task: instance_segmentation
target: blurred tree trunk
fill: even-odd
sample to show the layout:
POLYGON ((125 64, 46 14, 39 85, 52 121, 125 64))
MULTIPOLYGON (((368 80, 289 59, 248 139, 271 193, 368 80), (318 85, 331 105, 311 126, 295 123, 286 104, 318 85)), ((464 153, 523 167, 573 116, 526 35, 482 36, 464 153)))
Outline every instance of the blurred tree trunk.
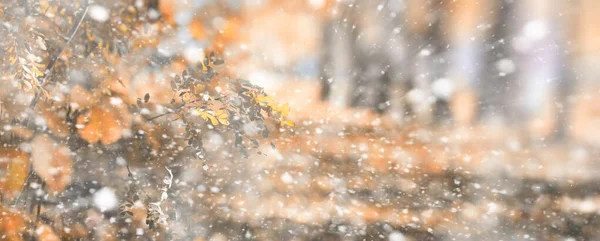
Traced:
POLYGON ((486 121, 487 120, 500 117, 504 118, 509 112, 509 108, 507 108, 506 97, 510 89, 510 84, 515 77, 516 66, 515 65, 514 53, 511 42, 515 27, 515 5, 513 0, 500 0, 491 6, 494 13, 490 18, 490 34, 486 36, 485 44, 482 51, 485 51, 485 64, 482 79, 476 88, 477 92, 484 98, 480 98, 480 104, 478 107, 478 119, 486 121))
MULTIPOLYGON (((509 0, 458 0, 454 1, 438 0, 401 0, 378 1, 356 0, 341 4, 343 11, 325 26, 323 41, 322 69, 323 99, 329 98, 335 105, 371 108, 379 112, 388 111, 393 119, 401 123, 406 117, 407 112, 421 123, 437 123, 451 119, 457 124, 471 124, 480 119, 498 118, 516 125, 523 125, 530 133, 540 136, 560 135, 565 127, 566 100, 569 84, 565 49, 566 45, 565 25, 561 25, 561 7, 568 4, 560 1, 530 0, 519 1, 509 0)), ((597 41, 593 41, 593 10, 589 10, 579 18, 582 33, 580 39, 581 46, 576 63, 585 75, 581 85, 585 89, 600 85, 590 79, 600 76, 590 64, 595 57, 597 41)), ((594 9, 596 3, 588 0, 582 0, 587 9, 594 9)))
POLYGON ((513 43, 517 56, 516 64, 519 68, 517 73, 515 87, 509 98, 514 100, 512 122, 516 124, 524 124, 531 135, 542 137, 547 137, 554 134, 558 129, 558 112, 556 107, 559 102, 558 95, 558 87, 560 82, 564 80, 564 57, 562 39, 563 37, 557 21, 556 8, 559 3, 555 1, 543 0, 528 0, 513 3, 518 5, 517 21, 516 26, 521 26, 513 43))
POLYGON ((390 65, 389 60, 388 42, 391 37, 393 26, 390 22, 389 9, 385 8, 387 1, 368 1, 358 0, 351 3, 344 2, 340 8, 340 14, 325 25, 323 39, 323 50, 321 60, 321 82, 323 87, 322 98, 328 99, 336 106, 366 107, 381 112, 388 106, 388 89, 390 78, 387 72, 390 65))
POLYGON ((349 106, 350 101, 353 76, 352 78, 353 65, 352 58, 352 24, 347 21, 348 15, 347 9, 343 8, 338 11, 339 15, 328 20, 324 27, 323 32, 321 62, 321 81, 323 89, 322 94, 322 99, 329 99, 334 106, 349 106))
POLYGON ((571 114, 570 112, 571 135, 578 140, 600 145, 600 134, 597 127, 600 122, 600 82, 600 68, 597 63, 600 63, 600 28, 597 26, 600 21, 600 1, 594 0, 581 0, 574 2, 579 4, 576 9, 572 26, 575 26, 575 31, 572 36, 575 41, 573 61, 574 69, 576 73, 577 85, 574 90, 575 97, 573 100, 571 114))
POLYGON ((486 53, 484 49, 485 38, 491 32, 488 30, 491 20, 491 14, 489 14, 492 4, 491 0, 485 0, 481 1, 473 0, 459 0, 455 1, 443 1, 447 13, 443 23, 448 50, 447 56, 448 68, 446 75, 451 82, 445 89, 439 89, 444 93, 436 93, 437 98, 450 102, 454 121, 459 124, 469 124, 474 122, 478 111, 477 102, 481 99, 480 95, 481 85, 484 79, 483 72, 485 66, 485 59, 486 53))
POLYGON ((371 108, 379 112, 383 111, 387 97, 387 86, 389 82, 389 78, 386 72, 386 68, 388 61, 385 55, 385 43, 389 36, 387 32, 390 27, 386 25, 386 21, 389 16, 386 16, 387 9, 384 10, 387 1, 370 1, 363 0, 359 1, 355 1, 350 10, 351 14, 352 30, 352 49, 354 65, 354 86, 351 105, 355 107, 362 107, 371 108))
POLYGON ((406 17, 407 27, 405 31, 408 44, 406 68, 411 89, 406 95, 406 100, 409 104, 413 115, 419 122, 426 123, 431 122, 434 116, 434 112, 436 101, 433 97, 430 86, 432 82, 441 77, 444 67, 442 54, 444 50, 440 23, 443 17, 443 9, 440 8, 440 0, 408 0, 406 3, 406 17))
POLYGON ((387 4, 388 14, 394 17, 389 17, 385 23, 387 27, 388 38, 384 46, 385 50, 384 53, 388 62, 385 71, 389 79, 388 92, 389 107, 387 109, 389 115, 396 124, 401 125, 407 121, 412 112, 411 108, 406 101, 406 95, 413 87, 412 79, 411 58, 415 51, 411 49, 410 36, 408 33, 409 24, 407 20, 408 3, 404 0, 390 0, 387 4))

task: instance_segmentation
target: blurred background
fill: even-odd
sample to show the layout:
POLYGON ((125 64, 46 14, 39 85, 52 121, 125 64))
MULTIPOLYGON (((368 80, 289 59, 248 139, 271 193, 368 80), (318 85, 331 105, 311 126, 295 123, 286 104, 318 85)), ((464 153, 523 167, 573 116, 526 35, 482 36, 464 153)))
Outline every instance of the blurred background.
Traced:
MULTIPOLYGON (((232 72, 263 87, 278 100, 290 103, 292 118, 298 123, 294 136, 282 134, 277 150, 239 165, 248 170, 248 176, 233 175, 232 179, 247 180, 248 186, 229 191, 243 196, 240 202, 220 201, 232 209, 220 214, 253 227, 258 240, 596 240, 600 200, 598 150, 600 143, 600 68, 596 67, 600 59, 600 2, 595 0, 276 0, 187 1, 159 0, 160 10, 166 20, 182 27, 177 36, 180 42, 168 48, 181 48, 187 60, 194 60, 194 49, 216 47, 233 67, 232 72), (204 18, 209 11, 222 11, 216 17, 204 18), (208 24, 218 32, 206 31, 208 24), (257 193, 243 192, 249 187, 257 193)), ((235 225, 230 224, 206 237, 211 240, 235 239, 235 225)), ((226 167, 221 175, 232 175, 226 167)))
POLYGON ((182 48, 186 59, 194 58, 193 50, 215 47, 236 63, 236 73, 267 88, 286 89, 294 82, 320 93, 317 99, 330 102, 331 106, 365 108, 388 116, 400 125, 407 122, 442 125, 507 125, 535 138, 561 139, 568 136, 590 144, 599 142, 594 126, 596 117, 593 103, 598 94, 597 71, 594 67, 598 50, 600 33, 595 26, 597 3, 593 1, 543 1, 539 0, 515 1, 434 0, 344 1, 319 0, 293 1, 215 1, 176 1, 165 0, 158 2, 167 22, 189 27, 179 29, 177 48, 182 48), (210 11, 218 12, 217 17, 209 15, 210 11))
MULTIPOLYGON (((69 117, 70 110, 53 119, 54 109, 46 108, 30 122, 38 129, 64 135, 59 143, 70 148, 69 171, 62 192, 36 210, 63 240, 297 240, 387 240, 391 241, 448 240, 600 240, 600 21, 600 0, 130 0, 82 1, 38 1, 45 11, 36 23, 27 1, 15 1, 23 5, 14 12, 3 2, 1 16, 17 15, 24 19, 22 26, 33 25, 65 34, 80 16, 87 16, 78 34, 88 40, 76 40, 70 45, 64 36, 47 35, 62 64, 56 71, 52 100, 68 100, 67 105, 107 109, 96 115, 111 128, 102 132, 100 125, 89 127, 93 142, 85 138, 84 124, 77 122, 79 136, 67 131, 56 131, 56 125, 69 117), (278 102, 289 104, 293 129, 266 122, 273 133, 264 140, 254 142, 258 150, 245 159, 234 150, 230 136, 203 124, 202 135, 205 152, 201 158, 176 144, 187 131, 181 120, 162 118, 147 120, 125 109, 147 94, 148 113, 167 113, 178 90, 168 88, 171 77, 202 61, 209 50, 226 59, 222 76, 247 79, 262 88, 278 102), (168 224, 157 231, 147 227, 150 212, 139 202, 129 206, 132 218, 127 221, 117 217, 116 204, 126 202, 125 181, 133 169, 140 190, 163 201, 160 188, 167 182, 169 187, 161 215, 168 224), (120 19, 130 19, 136 28, 130 30, 120 19), (111 211, 101 209, 109 200, 111 211), (136 13, 137 18, 127 16, 128 11, 136 13)), ((10 116, 26 117, 32 93, 14 96, 16 86, 0 88, 0 98, 10 116)), ((210 79, 210 88, 218 92, 227 89, 228 78, 210 79)), ((37 189, 32 186, 22 205, 34 211, 37 189)), ((243 123, 244 132, 259 136, 260 130, 251 123, 243 123)), ((14 225, 0 218, 0 234, 14 225)), ((28 148, 32 133, 17 144, 28 148)), ((58 145, 46 144, 41 156, 58 145)), ((53 55, 45 54, 38 62, 48 62, 53 55)), ((22 191, 17 182, 13 195, 22 191)))

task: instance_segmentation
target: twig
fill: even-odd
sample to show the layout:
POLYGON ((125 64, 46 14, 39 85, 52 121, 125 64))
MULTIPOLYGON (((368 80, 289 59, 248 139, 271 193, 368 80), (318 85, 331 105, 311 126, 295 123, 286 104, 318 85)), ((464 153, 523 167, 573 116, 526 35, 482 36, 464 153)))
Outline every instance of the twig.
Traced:
MULTIPOLYGON (((53 73, 53 69, 55 66, 58 60, 66 48, 68 47, 74 36, 80 27, 82 23, 86 16, 89 9, 89 2, 86 1, 86 5, 83 13, 76 25, 74 25, 70 32, 67 42, 55 57, 51 61, 46 68, 44 75, 40 81, 42 87, 46 86, 48 82, 47 80, 49 76, 53 73)), ((31 102, 29 108, 30 106, 29 112, 33 111, 40 97, 36 90, 36 94, 34 98, 31 102)), ((24 123, 28 124, 30 117, 29 115, 24 123)))
POLYGON ((150 121, 151 121, 158 118, 171 114, 175 113, 177 112, 171 111, 168 112, 152 117, 147 120, 150 121))
POLYGON ((134 176, 129 167, 129 162, 130 161, 126 160, 126 166, 128 173, 128 177, 132 179, 133 183, 137 188, 139 190, 146 196, 147 200, 150 200, 150 198, 148 194, 143 190, 139 184, 139 183, 134 177, 134 176))
POLYGON ((22 194, 24 192, 30 178, 34 173, 32 168, 30 165, 30 170, 28 175, 21 189, 21 190, 18 195, 13 204, 13 206, 15 206, 17 205, 22 194))
POLYGON ((83 13, 78 22, 71 30, 66 44, 65 45, 55 57, 51 61, 48 65, 45 71, 45 74, 41 81, 42 81, 42 88, 47 83, 46 81, 48 77, 52 74, 52 71, 55 65, 62 54, 66 48, 67 48, 77 32, 86 16, 89 9, 89 3, 86 3, 86 5, 83 13))
POLYGON ((171 111, 169 111, 165 113, 149 118, 148 117, 148 121, 151 121, 158 118, 171 114, 175 113, 179 110, 185 107, 189 104, 195 103, 204 100, 202 99, 197 99, 195 100, 188 102, 190 103, 183 104, 180 106, 171 111))
MULTIPOLYGON (((41 207, 42 203, 41 197, 39 201, 38 199, 37 205, 36 220, 36 224, 39 219, 41 211, 41 207)), ((46 186, 46 182, 44 181, 42 181, 41 191, 42 190, 44 190, 46 186)))

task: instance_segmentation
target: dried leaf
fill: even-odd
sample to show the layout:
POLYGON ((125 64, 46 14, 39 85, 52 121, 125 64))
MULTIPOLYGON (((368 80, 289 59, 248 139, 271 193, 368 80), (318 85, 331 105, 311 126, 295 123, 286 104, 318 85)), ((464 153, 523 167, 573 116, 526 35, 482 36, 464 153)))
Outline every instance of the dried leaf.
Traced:
POLYGON ((0 148, 0 170, 3 170, 3 174, 0 178, 0 192, 9 198, 13 198, 18 195, 25 183, 29 172, 29 165, 28 156, 26 153, 18 151, 14 149, 4 148, 0 148))
POLYGON ((203 21, 195 20, 189 24, 189 31, 192 36, 193 37, 198 40, 204 40, 206 37, 206 29, 205 29, 203 21))
POLYGON ((73 103, 77 104, 76 107, 81 108, 86 108, 92 106, 97 101, 97 97, 96 99, 91 92, 85 89, 79 85, 75 85, 71 90, 70 95, 70 101, 73 103))
POLYGON ((38 224, 36 229, 35 232, 39 241, 59 241, 61 240, 53 231, 51 227, 45 224, 40 224, 42 223, 38 224))
POLYGON ((225 110, 220 109, 216 111, 215 115, 219 122, 220 123, 227 126, 229 123, 228 119, 229 115, 225 110))
POLYGON ((160 138, 162 133, 159 129, 154 127, 155 126, 147 125, 142 125, 141 129, 143 129, 145 133, 146 141, 154 150, 158 150, 161 146, 160 138))
POLYGON ((68 147, 57 143, 47 135, 38 135, 31 141, 32 150, 31 154, 33 167, 36 173, 44 180, 51 191, 59 192, 65 189, 70 182, 73 170, 72 169, 73 162, 68 147))
POLYGON ((0 204, 0 232, 2 240, 13 241, 23 241, 23 234, 28 226, 29 221, 27 217, 21 214, 15 210, 10 209, 0 204))
POLYGON ((209 113, 206 112, 199 109, 194 109, 193 111, 192 109, 192 114, 202 117, 205 121, 210 121, 210 123, 214 126, 218 125, 219 123, 218 119, 214 116, 209 113))
POLYGON ((281 120, 281 122, 280 123, 282 127, 286 126, 293 127, 295 126, 295 123, 293 121, 289 120, 281 120))
POLYGON ((170 81, 170 85, 172 90, 175 91, 177 90, 177 86, 175 82, 176 81, 170 81))
POLYGON ((62 230, 57 230, 57 232, 60 232, 60 237, 61 237, 65 240, 84 240, 88 238, 89 237, 88 235, 89 231, 82 224, 78 223, 73 223, 70 227, 61 229, 62 230))
POLYGON ((61 117, 57 115, 57 110, 46 104, 42 104, 40 107, 40 114, 44 119, 46 124, 55 136, 62 138, 66 138, 70 133, 68 125, 65 117, 61 117))
POLYGON ((33 131, 31 131, 31 130, 21 126, 13 126, 11 132, 17 136, 18 137, 24 139, 30 139, 33 135, 33 131))
POLYGON ((116 113, 101 107, 94 107, 87 113, 79 116, 77 120, 78 133, 82 138, 90 143, 96 143, 99 141, 105 145, 112 144, 120 139, 123 131, 117 120, 116 113))
POLYGON ((220 65, 224 64, 224 60, 220 59, 217 59, 212 63, 216 65, 220 65))
POLYGON ((187 69, 183 71, 182 74, 183 79, 186 80, 192 77, 190 76, 192 75, 190 75, 188 70, 187 69))

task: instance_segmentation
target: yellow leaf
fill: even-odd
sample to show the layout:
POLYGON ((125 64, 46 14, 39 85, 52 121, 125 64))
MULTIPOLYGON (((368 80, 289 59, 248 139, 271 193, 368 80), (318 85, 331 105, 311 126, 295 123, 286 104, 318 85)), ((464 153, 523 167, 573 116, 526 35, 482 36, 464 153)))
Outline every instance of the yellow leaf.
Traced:
POLYGON ((31 70, 38 76, 44 76, 44 73, 40 71, 37 67, 38 66, 33 65, 35 66, 32 66, 31 70))
POLYGON ((17 60, 16 56, 12 56, 9 58, 9 62, 11 66, 15 64, 17 60))
POLYGON ((41 63, 33 62, 35 63, 31 63, 39 69, 42 68, 45 68, 45 64, 41 63))
POLYGON ((269 105, 273 102, 272 97, 264 95, 257 95, 255 99, 258 103, 263 104, 269 105))
POLYGON ((229 115, 227 112, 221 109, 220 109, 216 111, 215 116, 217 117, 219 122, 224 125, 229 125, 228 119, 229 115))
POLYGON ((192 95, 188 93, 185 93, 182 97, 183 102, 187 103, 188 102, 192 99, 192 95))
POLYGON ((273 107, 272 107, 274 112, 279 112, 281 116, 279 117, 286 117, 289 113, 290 109, 287 103, 281 105, 277 105, 273 107))
POLYGON ((213 126, 215 126, 219 124, 219 121, 212 115, 208 113, 198 109, 194 109, 193 111, 192 109, 192 113, 196 115, 200 116, 206 121, 210 121, 213 126))
POLYGON ((95 40, 95 34, 94 36, 91 32, 87 31, 86 32, 86 33, 88 40, 93 41, 95 40))
POLYGON ((281 105, 279 109, 280 109, 281 115, 282 117, 286 117, 289 113, 290 109, 287 103, 286 103, 282 105, 281 105))
POLYGON ((295 123, 294 122, 290 120, 286 120, 280 119, 280 124, 283 128, 285 126, 294 127, 295 125, 295 123))
POLYGON ((207 115, 210 120, 212 125, 215 126, 219 124, 218 120, 213 116, 209 114, 207 114, 207 115))
POLYGON ((29 171, 29 165, 28 156, 26 153, 6 148, 0 148, 0 169, 3 169, 4 175, 0 176, 0 190, 2 193, 10 198, 14 198, 21 190, 26 181, 29 171))
POLYGON ((121 24, 120 23, 119 28, 122 32, 127 32, 128 30, 127 26, 125 24, 121 24))

